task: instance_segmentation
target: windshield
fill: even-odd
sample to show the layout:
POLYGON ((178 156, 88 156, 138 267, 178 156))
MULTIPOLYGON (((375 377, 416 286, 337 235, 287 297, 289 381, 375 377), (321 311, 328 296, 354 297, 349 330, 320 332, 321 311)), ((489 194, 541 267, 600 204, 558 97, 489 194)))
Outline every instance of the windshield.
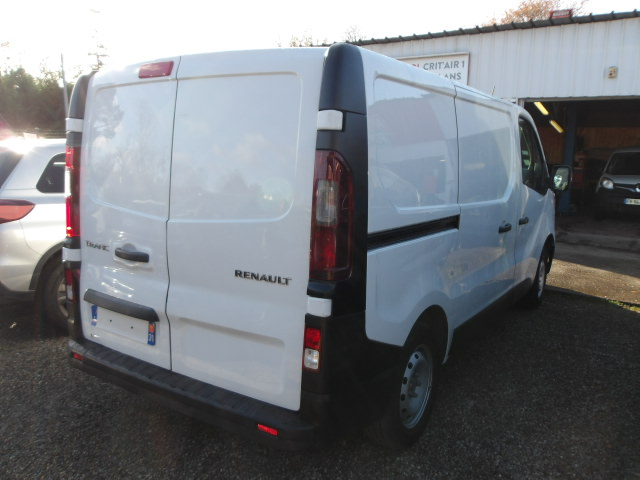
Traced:
POLYGON ((0 149, 0 187, 2 187, 5 181, 13 170, 19 161, 22 155, 10 150, 0 149))
POLYGON ((607 170, 608 173, 618 175, 640 175, 640 151, 636 152, 623 152, 614 154, 609 163, 607 170))

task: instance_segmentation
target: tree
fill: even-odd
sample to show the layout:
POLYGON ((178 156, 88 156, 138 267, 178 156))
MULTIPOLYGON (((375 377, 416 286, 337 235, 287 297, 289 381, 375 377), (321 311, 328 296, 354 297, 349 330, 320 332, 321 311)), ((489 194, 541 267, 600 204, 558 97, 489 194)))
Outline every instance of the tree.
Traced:
POLYGON ((305 34, 299 37, 297 36, 292 36, 289 42, 289 47, 310 47, 314 45, 314 42, 310 34, 305 33, 305 34))
POLYGON ((344 36, 344 41, 348 43, 355 43, 363 38, 364 36, 360 31, 360 30, 357 26, 353 25, 352 25, 345 31, 344 36))
POLYGON ((66 114, 65 109, 61 75, 57 72, 52 72, 43 70, 41 78, 35 78, 35 83, 37 91, 37 105, 36 105, 33 119, 35 126, 48 135, 62 133, 65 129, 65 120, 66 114))
MULTIPOLYGON (((290 47, 310 47, 329 44, 328 40, 326 39, 322 41, 315 39, 309 33, 305 32, 302 36, 292 36, 288 45, 290 47)), ((357 26, 351 25, 344 33, 344 37, 342 41, 349 43, 355 43, 362 39, 363 35, 357 26)), ((283 46, 280 43, 279 46, 283 46)))
POLYGON ((88 53, 88 56, 95 56, 96 61, 92 66, 92 70, 97 71, 101 70, 104 65, 103 58, 110 56, 106 52, 106 47, 100 43, 96 44, 95 52, 88 53))
POLYGON ((2 61, 2 70, 6 70, 5 63, 7 63, 10 59, 10 51, 11 43, 7 41, 1 41, 0 44, 0 58, 2 61))
POLYGON ((38 132, 44 136, 60 136, 64 134, 65 124, 65 115, 62 89, 59 84, 60 77, 57 72, 42 71, 42 78, 34 78, 21 67, 0 74, 0 114, 15 132, 38 132))
POLYGON ((91 57, 95 57, 95 62, 92 66, 93 71, 100 71, 104 65, 103 58, 108 57, 107 48, 101 39, 102 35, 101 29, 98 27, 103 24, 100 10, 89 8, 89 13, 96 15, 93 32, 91 36, 94 44, 95 44, 95 50, 87 54, 91 57))
POLYGON ((575 0, 571 3, 565 3, 560 0, 522 0, 516 9, 508 9, 500 20, 492 19, 488 21, 486 25, 516 23, 520 23, 532 20, 539 20, 548 19, 552 10, 571 9, 574 15, 578 15, 582 13, 588 0, 575 0))
POLYGON ((0 112, 8 123, 15 129, 24 129, 28 127, 30 118, 34 117, 34 105, 33 101, 36 89, 34 80, 32 76, 26 73, 23 67, 8 72, 0 77, 0 112))
MULTIPOLYGON (((290 47, 310 47, 327 44, 327 40, 326 39, 322 41, 313 38, 311 34, 306 32, 301 36, 294 35, 290 39, 288 45, 290 47)), ((280 47, 283 45, 279 42, 278 45, 280 47)))

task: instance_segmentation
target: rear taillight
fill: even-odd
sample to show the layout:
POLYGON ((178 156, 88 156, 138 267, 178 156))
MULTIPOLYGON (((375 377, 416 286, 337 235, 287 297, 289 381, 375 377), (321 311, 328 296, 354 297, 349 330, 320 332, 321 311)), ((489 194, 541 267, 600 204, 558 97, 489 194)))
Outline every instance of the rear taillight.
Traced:
POLYGON ((321 329, 310 327, 305 327, 304 338, 304 345, 303 364, 306 369, 318 371, 320 367, 321 343, 321 329))
POLYGON ((24 200, 0 199, 0 224, 19 220, 23 218, 32 211, 35 206, 33 203, 24 200))
POLYGON ((332 151, 317 151, 315 160, 314 187, 312 214, 310 260, 310 279, 333 281, 345 279, 350 275, 351 267, 353 208, 352 182, 351 173, 344 160, 339 153, 332 151))
POLYGON ((66 152, 66 179, 65 183, 66 195, 66 233, 67 237, 80 237, 79 195, 80 159, 80 147, 67 147, 66 152))

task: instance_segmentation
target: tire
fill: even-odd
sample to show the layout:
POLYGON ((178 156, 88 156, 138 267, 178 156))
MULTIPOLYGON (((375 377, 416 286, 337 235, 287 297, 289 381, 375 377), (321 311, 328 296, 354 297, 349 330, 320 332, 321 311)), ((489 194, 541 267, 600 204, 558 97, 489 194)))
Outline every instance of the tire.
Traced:
POLYGON ((536 274, 532 286, 522 300, 522 305, 527 308, 536 308, 540 306, 543 299, 550 259, 546 247, 543 251, 537 267, 536 274))
POLYGON ((68 314, 66 306, 66 300, 63 265, 60 259, 56 257, 46 265, 42 273, 42 277, 40 282, 41 290, 39 293, 39 299, 41 315, 48 326, 58 330, 66 331, 68 314))
POLYGON ((434 350, 430 342, 423 336, 415 336, 408 341, 403 350, 386 394, 388 398, 386 407, 382 416, 367 428, 367 434, 372 441, 384 447, 397 450, 408 447, 417 441, 425 429, 432 409, 437 383, 439 365, 435 359, 434 350))

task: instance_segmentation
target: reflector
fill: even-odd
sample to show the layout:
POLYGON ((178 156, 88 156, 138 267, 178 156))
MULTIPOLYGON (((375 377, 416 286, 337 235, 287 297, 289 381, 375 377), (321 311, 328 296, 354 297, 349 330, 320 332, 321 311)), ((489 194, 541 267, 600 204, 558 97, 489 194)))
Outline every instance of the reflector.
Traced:
POLYGON ((304 345, 306 348, 310 348, 316 350, 320 350, 321 338, 321 332, 319 328, 305 327, 304 345))
POLYGON ((279 433, 277 429, 261 424, 257 424, 257 426, 258 430, 273 436, 278 436, 279 433))

